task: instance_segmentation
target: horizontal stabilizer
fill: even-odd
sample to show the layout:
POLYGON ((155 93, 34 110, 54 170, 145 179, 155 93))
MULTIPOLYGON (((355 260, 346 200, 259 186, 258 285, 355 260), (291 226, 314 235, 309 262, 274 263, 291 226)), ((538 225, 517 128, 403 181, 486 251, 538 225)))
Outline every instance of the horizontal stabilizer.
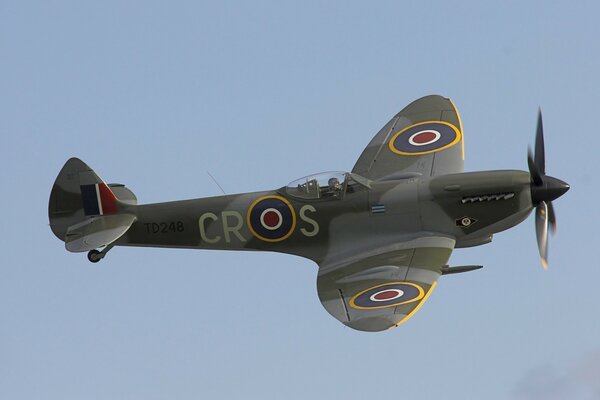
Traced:
POLYGON ((95 249, 109 244, 120 238, 136 220, 135 215, 125 214, 116 214, 114 215, 108 215, 92 217, 74 225, 70 226, 67 230, 65 238, 65 246, 68 251, 73 252, 83 252, 95 249))
POLYGON ((442 275, 446 275, 460 273, 467 272, 480 269, 484 267, 480 265, 468 265, 466 266, 457 266, 453 267, 445 266, 441 268, 441 271, 442 275))
POLYGON ((125 203, 131 205, 137 205, 137 198, 133 192, 123 184, 115 183, 111 183, 107 185, 113 193, 120 202, 125 203))

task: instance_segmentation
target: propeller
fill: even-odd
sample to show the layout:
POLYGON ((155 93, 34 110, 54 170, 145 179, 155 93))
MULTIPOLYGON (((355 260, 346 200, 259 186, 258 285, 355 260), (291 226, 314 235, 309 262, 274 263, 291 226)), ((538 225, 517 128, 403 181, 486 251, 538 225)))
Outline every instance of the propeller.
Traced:
POLYGON ((556 217, 552 201, 563 195, 570 187, 566 182, 550 176, 546 175, 545 162, 545 155, 542 116, 541 110, 538 110, 538 116, 535 145, 535 152, 533 155, 530 148, 528 151, 528 165, 531 178, 530 186, 532 203, 535 207, 535 221, 537 241, 539 251, 542 265, 547 270, 548 262, 548 235, 549 229, 554 235, 557 226, 556 217))

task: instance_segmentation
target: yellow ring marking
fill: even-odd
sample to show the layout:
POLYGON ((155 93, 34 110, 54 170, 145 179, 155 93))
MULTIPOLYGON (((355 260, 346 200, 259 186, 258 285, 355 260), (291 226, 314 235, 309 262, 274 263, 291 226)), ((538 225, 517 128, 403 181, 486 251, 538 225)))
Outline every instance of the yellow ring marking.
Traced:
POLYGON ((465 158, 465 149, 464 138, 462 121, 458 109, 454 103, 449 97, 448 99, 449 101, 453 107, 456 113, 458 120, 458 121, 459 126, 458 127, 460 131, 463 135, 461 144, 462 150, 462 159, 464 162, 465 158))
POLYGON ((258 198, 252 203, 248 209, 247 214, 247 224, 252 234, 257 238, 264 241, 269 242, 278 242, 282 241, 286 239, 292 234, 295 229, 296 225, 296 215, 292 205, 288 200, 281 196, 275 195, 266 195, 258 198), (268 198, 272 198, 277 199, 283 201, 287 205, 291 212, 292 218, 292 226, 287 234, 280 238, 274 239, 266 238, 257 233, 253 228, 251 223, 250 216, 253 209, 257 203, 263 200, 268 198))
POLYGON ((350 306, 356 309, 362 309, 366 310, 377 309, 392 307, 417 301, 424 297, 424 291, 422 287, 416 284, 408 282, 390 282, 370 287, 360 292, 352 297, 349 302, 350 306), (419 295, 412 299, 392 304, 380 306, 368 307, 363 307, 355 304, 355 299, 366 292, 370 290, 385 286, 394 285, 399 284, 413 286, 419 290, 419 295))
POLYGON ((412 156, 417 155, 422 155, 437 152, 448 148, 453 146, 461 140, 462 136, 460 131, 457 127, 452 124, 442 121, 425 121, 423 122, 417 123, 404 128, 393 135, 388 144, 389 149, 394 153, 401 155, 408 155, 412 156), (432 123, 446 125, 453 129, 456 135, 455 139, 450 143, 442 147, 427 151, 419 152, 405 152, 401 151, 394 147, 394 142, 398 136, 405 132, 409 129, 419 126, 432 123))
POLYGON ((437 281, 435 281, 432 283, 430 288, 421 301, 413 310, 394 326, 392 327, 396 327, 407 321, 409 319, 415 314, 426 301, 430 295, 437 284, 437 281))

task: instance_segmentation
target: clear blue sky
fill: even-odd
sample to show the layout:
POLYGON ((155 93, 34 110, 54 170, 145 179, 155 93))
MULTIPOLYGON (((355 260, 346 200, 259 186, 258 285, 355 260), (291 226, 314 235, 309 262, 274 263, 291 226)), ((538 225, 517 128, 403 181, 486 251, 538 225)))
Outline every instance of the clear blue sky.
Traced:
POLYGON ((600 290, 599 233, 598 124, 600 77, 600 9, 597 2, 318 2, 286 3, 243 2, 1 1, 0 6, 0 176, 3 211, 0 238, 0 399, 194 399, 219 398, 276 399, 396 397, 415 399, 600 399, 600 290), (115 248, 103 262, 92 266, 82 254, 68 254, 47 226, 47 201, 53 181, 66 158, 77 155, 91 165, 106 181, 127 183, 142 203, 218 195, 220 191, 205 172, 209 170, 229 193, 275 188, 313 172, 350 169, 366 144, 388 119, 412 100, 432 92, 452 97, 461 112, 466 135, 466 170, 526 169, 526 148, 533 143, 537 106, 544 110, 548 172, 569 182, 573 189, 556 203, 560 230, 550 245, 550 271, 544 272, 539 264, 532 217, 512 230, 496 236, 492 244, 453 252, 451 264, 484 264, 484 270, 443 278, 427 303, 405 326, 379 334, 364 334, 344 327, 323 310, 315 292, 316 266, 307 260, 278 254, 115 248))

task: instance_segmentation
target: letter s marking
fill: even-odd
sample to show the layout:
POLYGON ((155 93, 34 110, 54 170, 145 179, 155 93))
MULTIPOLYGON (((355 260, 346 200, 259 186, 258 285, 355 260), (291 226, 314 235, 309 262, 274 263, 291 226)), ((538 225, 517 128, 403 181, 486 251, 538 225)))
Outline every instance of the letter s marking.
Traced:
POLYGON ((304 205, 300 210, 299 215, 301 220, 309 224, 314 228, 310 231, 304 228, 299 229, 304 236, 311 237, 316 236, 319 232, 319 226, 318 222, 313 219, 306 216, 306 212, 308 211, 312 212, 316 212, 316 208, 311 205, 304 205))

